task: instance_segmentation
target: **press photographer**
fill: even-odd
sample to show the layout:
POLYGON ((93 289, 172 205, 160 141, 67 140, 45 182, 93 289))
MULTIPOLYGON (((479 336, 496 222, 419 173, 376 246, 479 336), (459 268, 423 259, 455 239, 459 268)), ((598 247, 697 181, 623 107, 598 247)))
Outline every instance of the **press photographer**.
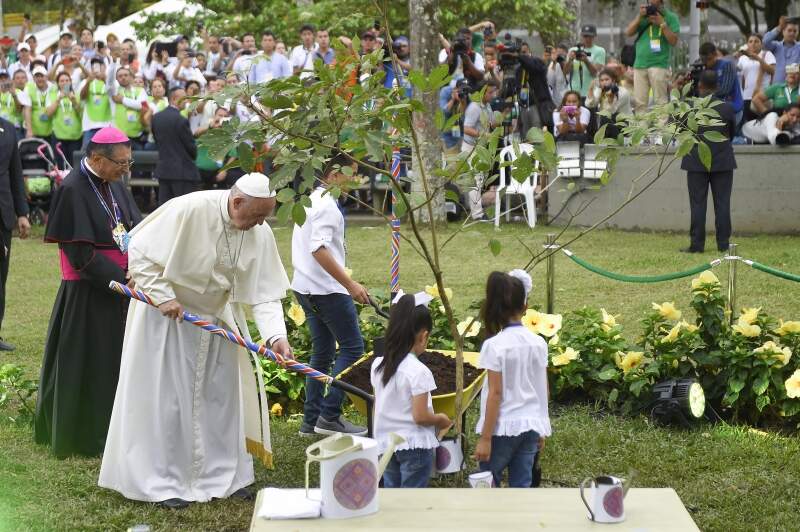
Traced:
POLYGON ((442 138, 445 153, 459 153, 461 146, 461 140, 463 136, 464 116, 467 107, 470 103, 469 97, 471 93, 469 81, 465 79, 457 80, 454 88, 448 84, 441 89, 439 97, 439 106, 442 111, 445 121, 449 120, 453 115, 457 113, 461 115, 458 121, 448 130, 442 133, 442 138))
POLYGON ((671 54, 672 48, 679 42, 680 22, 677 15, 664 7, 663 0, 649 0, 648 4, 641 5, 637 15, 626 28, 626 36, 635 37, 634 87, 635 112, 643 112, 647 109, 651 88, 656 104, 666 104, 669 97, 668 86, 671 54))
POLYGON ((453 75, 455 79, 465 78, 474 84, 479 82, 483 79, 485 67, 484 59, 482 55, 472 49, 472 32, 467 28, 461 28, 456 34, 452 42, 447 41, 441 34, 439 36, 444 48, 439 53, 439 62, 448 64, 449 70, 449 74, 453 75))
POLYGON ((699 50, 700 56, 700 60, 707 70, 712 70, 716 72, 717 76, 717 89, 714 94, 714 96, 730 104, 736 116, 736 125, 740 124, 743 113, 743 101, 740 83, 738 79, 736 67, 733 62, 722 58, 715 45, 709 41, 701 45, 699 50))
POLYGON ((584 25, 581 30, 581 42, 569 50, 566 69, 569 74, 569 89, 577 91, 584 100, 588 95, 589 87, 606 62, 606 52, 604 48, 593 43, 598 31, 594 25, 584 25))
POLYGON ((616 138, 620 132, 617 122, 621 117, 632 114, 630 94, 626 88, 619 86, 619 80, 616 70, 609 68, 601 70, 596 80, 592 83, 586 102, 586 107, 597 110, 597 126, 598 130, 606 124, 605 138, 616 138), (598 113, 610 113, 608 117, 598 113))
POLYGON ((566 67, 567 63, 568 48, 565 44, 560 44, 551 52, 551 58, 548 64, 547 71, 547 82, 551 92, 552 98, 556 101, 560 101, 564 94, 569 88, 568 72, 566 67))

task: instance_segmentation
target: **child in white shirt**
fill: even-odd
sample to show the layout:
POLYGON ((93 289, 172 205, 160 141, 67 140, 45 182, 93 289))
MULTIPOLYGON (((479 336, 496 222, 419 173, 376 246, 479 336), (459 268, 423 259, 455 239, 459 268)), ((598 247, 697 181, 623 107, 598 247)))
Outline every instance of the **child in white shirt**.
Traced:
POLYGON ((388 443, 390 433, 396 433, 404 438, 405 442, 398 445, 383 475, 384 487, 389 488, 399 487, 416 488, 427 487, 434 463, 434 449, 439 446, 436 431, 449 428, 452 422, 445 414, 433 412, 431 391, 436 389, 433 373, 416 357, 425 351, 432 326, 432 318, 425 304, 417 305, 414 294, 401 296, 392 306, 386 335, 384 356, 375 359, 371 368, 371 383, 375 391, 374 436, 378 442, 380 452, 384 452, 388 443))
POLYGON ((548 392, 546 368, 548 361, 547 346, 543 339, 524 328, 520 320, 526 310, 527 288, 532 284, 527 273, 515 269, 512 275, 492 271, 487 281, 483 318, 489 338, 482 345, 478 366, 488 370, 488 376, 482 391, 480 417, 475 430, 480 436, 474 455, 482 471, 492 471, 495 485, 499 486, 504 471, 508 469, 508 487, 531 487, 533 465, 536 454, 543 445, 543 438, 551 434, 548 406, 548 392))

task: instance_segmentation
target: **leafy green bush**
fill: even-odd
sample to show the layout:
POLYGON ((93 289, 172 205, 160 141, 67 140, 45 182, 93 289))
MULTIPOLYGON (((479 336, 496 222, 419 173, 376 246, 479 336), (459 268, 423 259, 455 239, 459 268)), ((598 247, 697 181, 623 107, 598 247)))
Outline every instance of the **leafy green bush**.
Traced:
POLYGON ((35 405, 33 397, 39 387, 37 381, 25 378, 24 367, 13 364, 4 364, 0 369, 0 411, 6 412, 9 408, 16 413, 5 415, 9 420, 18 424, 30 424, 34 421, 35 405))

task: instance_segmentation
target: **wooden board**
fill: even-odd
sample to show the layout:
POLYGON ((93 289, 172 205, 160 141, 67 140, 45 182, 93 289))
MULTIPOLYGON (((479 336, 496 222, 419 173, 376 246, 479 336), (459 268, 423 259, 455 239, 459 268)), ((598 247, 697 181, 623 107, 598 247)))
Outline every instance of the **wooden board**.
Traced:
MULTIPOLYGON (((686 510, 676 492, 670 488, 631 488, 625 500, 626 522, 614 524, 590 523, 578 489, 558 488, 518 489, 448 489, 430 488, 426 489, 380 489, 380 512, 369 516, 340 520, 313 519, 307 520, 266 520, 253 516, 251 531, 258 532, 281 531, 392 531, 409 530, 462 531, 491 531, 502 532, 544 530, 559 531, 606 530, 615 532, 625 530, 641 532, 658 531, 690 532, 699 530, 686 510)), ((260 492, 255 507, 260 506, 261 496, 260 492)))

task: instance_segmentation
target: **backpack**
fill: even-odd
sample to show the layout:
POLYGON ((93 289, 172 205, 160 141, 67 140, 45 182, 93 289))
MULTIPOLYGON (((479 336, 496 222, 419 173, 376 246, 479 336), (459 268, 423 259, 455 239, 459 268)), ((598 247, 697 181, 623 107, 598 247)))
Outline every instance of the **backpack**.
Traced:
POLYGON ((644 29, 640 30, 638 34, 634 40, 632 44, 627 44, 622 47, 620 54, 620 62, 624 65, 628 67, 633 67, 635 62, 636 56, 636 44, 643 34, 647 27, 647 25, 644 29))

